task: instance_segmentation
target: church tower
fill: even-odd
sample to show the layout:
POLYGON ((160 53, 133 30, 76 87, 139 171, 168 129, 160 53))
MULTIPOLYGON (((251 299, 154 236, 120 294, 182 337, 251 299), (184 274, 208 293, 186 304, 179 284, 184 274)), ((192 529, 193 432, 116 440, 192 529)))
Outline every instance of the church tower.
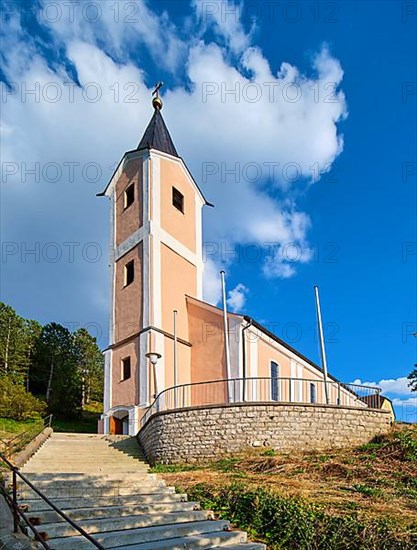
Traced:
POLYGON ((144 408, 150 404, 155 393, 174 385, 173 361, 174 351, 174 311, 176 311, 177 365, 177 382, 190 379, 191 357, 188 329, 186 296, 202 300, 203 261, 202 256, 202 207, 206 202, 201 192, 175 147, 161 113, 162 103, 156 90, 153 102, 154 113, 136 149, 125 153, 102 196, 110 198, 110 262, 111 286, 110 344, 105 353, 105 381, 103 422, 101 428, 104 433, 137 433, 139 419, 144 408), (161 356, 154 370, 146 355, 151 351, 161 356))

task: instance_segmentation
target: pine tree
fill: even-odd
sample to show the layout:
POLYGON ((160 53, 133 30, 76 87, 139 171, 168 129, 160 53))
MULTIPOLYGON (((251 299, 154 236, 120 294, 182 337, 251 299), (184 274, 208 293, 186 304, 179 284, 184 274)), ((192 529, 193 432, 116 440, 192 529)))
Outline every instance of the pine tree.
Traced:
POLYGON ((414 370, 409 374, 408 378, 410 381, 410 383, 408 384, 411 389, 412 392, 417 392, 417 364, 413 365, 415 366, 414 370))

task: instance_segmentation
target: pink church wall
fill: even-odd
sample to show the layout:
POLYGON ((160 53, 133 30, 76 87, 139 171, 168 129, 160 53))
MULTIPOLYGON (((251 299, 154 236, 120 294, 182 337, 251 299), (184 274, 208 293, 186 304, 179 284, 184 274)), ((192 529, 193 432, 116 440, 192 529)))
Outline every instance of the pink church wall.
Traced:
POLYGON ((118 246, 129 237, 138 229, 143 225, 143 193, 142 189, 143 169, 143 160, 140 158, 127 161, 123 171, 116 185, 116 245, 118 246), (126 209, 124 209, 124 192, 132 182, 135 186, 135 201, 126 209))
POLYGON ((171 160, 161 158, 160 163, 161 174, 160 207, 161 227, 191 251, 196 253, 196 213, 195 208, 196 192, 186 176, 182 167, 178 162, 171 160), (179 190, 184 196, 184 214, 172 205, 172 188, 173 186, 179 190))
POLYGON ((140 242, 137 246, 117 261, 116 266, 115 301, 115 341, 118 342, 137 333, 142 327, 142 322, 143 306, 142 302, 143 290, 143 246, 140 242), (124 273, 125 265, 133 260, 135 262, 134 267, 134 282, 127 286, 124 286, 124 273))
POLYGON ((111 406, 124 405, 133 405, 138 403, 138 374, 139 354, 143 352, 139 347, 138 339, 135 338, 134 340, 118 347, 113 350, 112 373, 112 401, 111 406), (131 377, 126 380, 122 380, 122 360, 129 355, 131 359, 131 377))

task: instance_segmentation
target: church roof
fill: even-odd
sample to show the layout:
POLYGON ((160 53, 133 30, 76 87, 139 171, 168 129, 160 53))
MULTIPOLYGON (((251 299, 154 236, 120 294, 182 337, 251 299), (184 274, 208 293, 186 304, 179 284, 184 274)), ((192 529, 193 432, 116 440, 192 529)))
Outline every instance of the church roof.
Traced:
POLYGON ((150 149, 155 149, 173 156, 179 157, 171 137, 165 123, 159 108, 155 108, 154 113, 149 123, 137 148, 137 150, 150 149))

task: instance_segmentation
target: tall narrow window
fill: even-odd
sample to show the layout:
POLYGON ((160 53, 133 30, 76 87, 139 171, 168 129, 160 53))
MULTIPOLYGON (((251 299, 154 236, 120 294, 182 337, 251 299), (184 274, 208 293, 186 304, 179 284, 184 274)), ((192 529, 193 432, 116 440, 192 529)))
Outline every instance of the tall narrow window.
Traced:
POLYGON ((279 401, 279 368, 277 363, 272 361, 270 365, 271 371, 271 400, 275 401, 279 401))
POLYGON ((127 286, 131 284, 134 280, 134 261, 132 260, 125 265, 124 272, 124 286, 127 286))
POLYGON ((131 376, 131 360, 130 356, 125 358, 122 361, 122 381, 129 379, 131 376))
POLYGON ((124 195, 124 209, 126 209, 134 202, 135 196, 134 184, 132 184, 125 190, 124 195))
POLYGON ((172 203, 177 209, 183 213, 184 213, 184 197, 182 193, 177 189, 174 187, 172 187, 172 203))
POLYGON ((310 383, 310 402, 312 403, 316 403, 317 398, 316 393, 316 386, 314 383, 310 383))

